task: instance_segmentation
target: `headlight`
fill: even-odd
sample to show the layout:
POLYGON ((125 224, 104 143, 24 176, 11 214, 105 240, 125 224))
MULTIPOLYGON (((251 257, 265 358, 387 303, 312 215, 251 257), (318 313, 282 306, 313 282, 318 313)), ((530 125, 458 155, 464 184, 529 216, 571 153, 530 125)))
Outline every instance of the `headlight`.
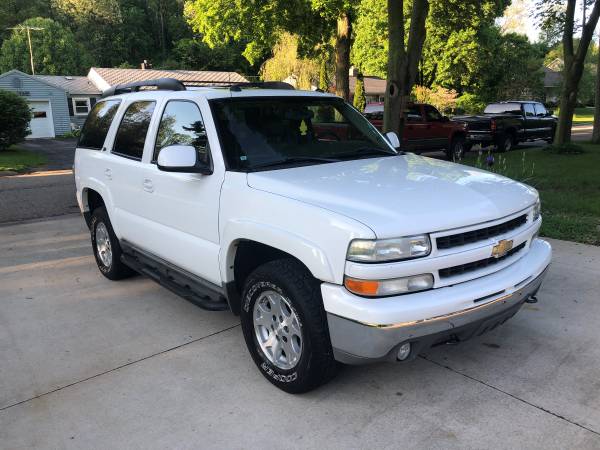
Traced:
POLYGON ((350 243, 347 254, 347 259, 351 261, 368 263, 393 261, 426 256, 431 252, 431 245, 429 237, 426 235, 415 236, 380 240, 366 240, 360 239, 354 240, 350 243))
POLYGON ((539 199, 538 199, 533 209, 533 221, 535 221, 540 217, 541 213, 541 203, 539 199))
POLYGON ((345 278, 344 283, 345 287, 351 292, 362 296, 377 297, 395 295, 432 289, 434 280, 432 274, 422 274, 414 276, 390 279, 378 280, 363 280, 347 277, 345 278))

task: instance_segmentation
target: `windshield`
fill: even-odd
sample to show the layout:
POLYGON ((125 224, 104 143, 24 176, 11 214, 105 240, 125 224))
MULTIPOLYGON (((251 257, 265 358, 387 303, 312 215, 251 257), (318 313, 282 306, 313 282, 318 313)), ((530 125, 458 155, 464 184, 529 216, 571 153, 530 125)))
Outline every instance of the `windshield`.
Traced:
POLYGON ((317 164, 375 156, 397 155, 397 154, 369 122, 357 111, 341 99, 304 96, 302 97, 263 97, 218 99, 211 101, 211 105, 225 159, 230 170, 239 171, 247 171, 273 169, 294 165, 317 164))
POLYGON ((496 103, 487 105, 484 111, 485 114, 521 114, 521 108, 519 103, 496 103))

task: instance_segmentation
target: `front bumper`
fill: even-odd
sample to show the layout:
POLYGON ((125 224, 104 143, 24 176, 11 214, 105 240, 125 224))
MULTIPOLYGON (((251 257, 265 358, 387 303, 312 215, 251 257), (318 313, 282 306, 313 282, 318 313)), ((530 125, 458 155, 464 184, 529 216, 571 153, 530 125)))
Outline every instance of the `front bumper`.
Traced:
POLYGON ((412 294, 382 299, 367 299, 354 296, 340 286, 335 287, 346 291, 341 292, 330 285, 321 285, 335 359, 344 363, 359 364, 385 360, 396 360, 397 349, 404 343, 411 342, 410 360, 423 350, 440 343, 461 341, 483 333, 506 321, 515 314, 526 300, 537 292, 544 278, 551 256, 551 248, 547 242, 536 238, 528 254, 512 265, 493 274, 453 286, 412 294))

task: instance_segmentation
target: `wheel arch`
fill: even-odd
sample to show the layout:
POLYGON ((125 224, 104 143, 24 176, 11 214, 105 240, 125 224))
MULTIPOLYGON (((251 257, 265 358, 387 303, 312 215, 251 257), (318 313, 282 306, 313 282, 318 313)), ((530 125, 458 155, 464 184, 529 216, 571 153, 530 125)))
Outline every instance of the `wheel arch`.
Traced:
POLYGON ((82 212, 87 225, 90 226, 92 212, 97 208, 102 206, 106 207, 106 203, 102 194, 95 189, 91 187, 86 187, 82 189, 81 199, 82 203, 82 212))
POLYGON ((272 260, 288 258, 295 260, 302 264, 314 278, 324 281, 334 281, 333 272, 324 252, 317 246, 297 236, 286 236, 287 232, 280 230, 276 231, 271 228, 268 239, 257 235, 259 233, 249 233, 223 244, 220 257, 221 274, 231 309, 235 314, 239 314, 242 290, 244 282, 249 274, 257 267, 272 260))

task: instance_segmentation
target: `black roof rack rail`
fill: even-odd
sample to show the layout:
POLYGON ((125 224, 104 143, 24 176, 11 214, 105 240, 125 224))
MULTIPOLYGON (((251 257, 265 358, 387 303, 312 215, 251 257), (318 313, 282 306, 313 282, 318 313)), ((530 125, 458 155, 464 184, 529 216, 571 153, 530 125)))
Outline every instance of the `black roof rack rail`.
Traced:
POLYGON ((197 80, 179 80, 172 78, 162 78, 158 79, 141 81, 116 85, 102 92, 102 97, 117 95, 124 93, 137 92, 143 87, 153 87, 159 90, 181 91, 186 90, 186 85, 193 87, 228 87, 232 91, 238 92, 245 88, 295 90, 291 84, 280 81, 252 82, 239 82, 219 81, 197 80))
POLYGON ((250 88, 271 89, 294 90, 296 89, 290 84, 282 81, 266 81, 264 82, 245 82, 233 83, 230 87, 230 91, 240 91, 244 88, 250 88))
POLYGON ((158 90, 182 91, 186 89, 185 85, 179 80, 172 78, 162 78, 158 79, 141 81, 116 85, 102 92, 102 97, 106 97, 119 94, 139 91, 141 87, 154 87, 158 90))

